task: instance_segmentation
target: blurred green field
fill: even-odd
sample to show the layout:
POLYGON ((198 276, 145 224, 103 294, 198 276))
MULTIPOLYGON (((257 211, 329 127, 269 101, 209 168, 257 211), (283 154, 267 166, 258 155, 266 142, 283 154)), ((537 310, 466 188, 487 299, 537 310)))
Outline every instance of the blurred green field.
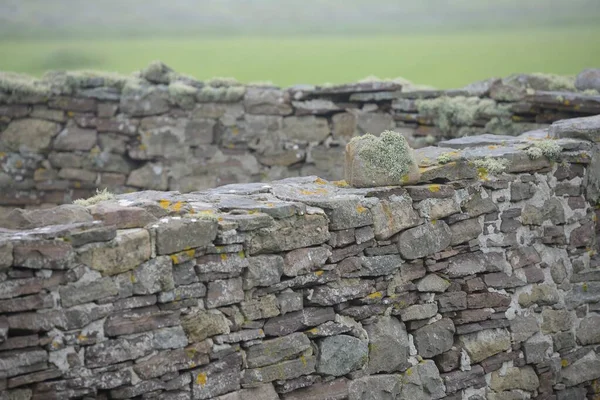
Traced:
POLYGON ((153 60, 160 59, 178 71, 203 79, 219 76, 234 77, 243 82, 268 81, 284 86, 301 83, 340 83, 353 81, 372 75, 382 78, 404 77, 414 82, 445 88, 459 87, 474 81, 494 76, 504 76, 517 72, 541 72, 563 74, 575 74, 585 67, 600 67, 600 25, 551 29, 519 29, 500 31, 471 31, 428 34, 339 36, 199 37, 194 36, 176 37, 105 39, 28 39, 0 40, 0 70, 28 73, 38 76, 51 69, 96 69, 128 73, 143 67, 153 60))

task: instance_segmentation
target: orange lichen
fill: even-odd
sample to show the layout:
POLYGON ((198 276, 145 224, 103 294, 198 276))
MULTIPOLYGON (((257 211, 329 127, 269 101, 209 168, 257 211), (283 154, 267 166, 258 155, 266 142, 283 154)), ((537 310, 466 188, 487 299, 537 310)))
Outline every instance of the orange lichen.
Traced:
POLYGON ((316 184, 323 185, 327 184, 327 181, 324 180, 320 178, 318 178, 314 181, 316 184))
POLYGON ((171 203, 169 200, 161 199, 163 200, 159 200, 159 206, 164 209, 168 209, 171 203))
POLYGON ((328 192, 327 189, 321 188, 319 188, 314 190, 310 190, 304 189, 300 190, 300 193, 304 195, 316 195, 325 194, 328 192))
POLYGON ((363 213, 369 210, 365 207, 359 204, 356 208, 356 211, 359 213, 363 213))

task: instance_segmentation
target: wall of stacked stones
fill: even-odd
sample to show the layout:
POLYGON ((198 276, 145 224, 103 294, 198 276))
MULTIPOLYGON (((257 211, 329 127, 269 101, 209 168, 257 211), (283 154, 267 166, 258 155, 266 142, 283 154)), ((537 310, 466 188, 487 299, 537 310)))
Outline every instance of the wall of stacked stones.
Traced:
POLYGON ((51 73, 41 80, 0 73, 0 187, 0 206, 20 207, 67 203, 94 194, 97 188, 108 188, 111 192, 122 193, 147 189, 190 191, 232 183, 267 181, 296 176, 318 175, 326 179, 342 179, 343 147, 353 136, 393 129, 402 132, 414 148, 430 145, 442 139, 485 133, 515 135, 536 128, 542 128, 559 119, 600 114, 600 97, 595 90, 577 90, 572 81, 544 75, 518 75, 503 79, 491 79, 457 90, 444 91, 423 89, 406 82, 373 80, 348 85, 298 86, 283 89, 262 84, 244 86, 232 80, 220 79, 201 82, 174 72, 160 63, 155 63, 133 76, 79 72, 51 73))
POLYGON ((543 157, 532 158, 527 150, 536 144, 536 132, 512 139, 483 136, 445 141, 445 147, 417 150, 422 180, 413 186, 357 189, 316 177, 290 178, 269 183, 238 184, 192 193, 150 191, 127 194, 86 207, 71 204, 12 214, 21 229, 0 231, 0 399, 221 399, 316 399, 473 399, 594 399, 600 394, 600 260, 596 254, 598 159, 598 143, 600 120, 560 123, 551 132, 560 148, 559 162, 543 157), (493 172, 468 160, 476 159, 501 161, 504 169, 493 172), (456 161, 442 163, 434 161, 440 152, 452 151, 456 161))

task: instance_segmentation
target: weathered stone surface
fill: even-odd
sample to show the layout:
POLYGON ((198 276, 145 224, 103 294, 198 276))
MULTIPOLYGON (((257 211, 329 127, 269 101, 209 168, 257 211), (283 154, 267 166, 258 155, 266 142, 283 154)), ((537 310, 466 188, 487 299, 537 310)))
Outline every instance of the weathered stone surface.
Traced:
POLYGON ((244 106, 247 113, 253 114, 276 115, 287 115, 292 113, 292 109, 288 93, 278 89, 251 88, 246 91, 244 99, 244 106))
POLYGON ((274 317, 280 314, 278 301, 275 295, 271 294, 253 300, 241 302, 240 307, 242 314, 249 320, 256 320, 274 317))
POLYGON ((463 243, 476 238, 482 233, 483 229, 480 222, 477 218, 472 218, 452 224, 450 227, 452 237, 450 245, 454 246, 458 244, 463 243))
POLYGON ((430 358, 448 351, 453 346, 455 329, 453 322, 447 318, 443 318, 443 319, 418 329, 412 333, 418 354, 425 358, 430 358))
POLYGON ((593 90, 600 91, 600 69, 592 68, 582 70, 576 77, 575 84, 576 88, 582 91, 589 90, 593 90))
POLYGON ((323 141, 329 134, 329 126, 326 118, 322 118, 313 116, 306 116, 298 117, 292 116, 283 119, 283 133, 287 139, 302 142, 314 142, 318 143, 323 141))
POLYGON ((206 399, 213 398, 219 395, 240 389, 241 379, 241 371, 242 357, 240 353, 233 353, 220 360, 214 362, 205 367, 197 369, 192 371, 192 399, 206 399))
POLYGON ((371 208, 371 213, 373 217, 373 221, 375 236, 376 240, 385 240, 397 233, 405 229, 418 225, 421 221, 412 206, 412 200, 406 196, 399 196, 393 195, 388 199, 379 201, 375 206, 371 208))
POLYGON ((293 358, 310 347, 310 342, 304 333, 295 333, 290 335, 275 339, 265 341, 262 343, 248 348, 246 360, 249 368, 254 368, 274 364, 287 359, 293 358))
POLYGON ((60 125, 53 122, 37 119, 22 119, 12 121, 4 131, 0 134, 0 138, 5 145, 12 151, 18 151, 22 149, 26 151, 30 151, 36 153, 48 149, 52 140, 58 133, 60 129, 60 125))
POLYGON ((457 201, 453 198, 444 198, 440 199, 436 198, 430 198, 422 201, 416 206, 419 211, 421 216, 430 220, 435 220, 447 217, 453 214, 459 213, 461 209, 457 201))
POLYGON ((95 281, 78 284, 74 284, 62 287, 59 291, 63 307, 70 307, 75 305, 82 304, 109 297, 118 295, 118 288, 111 278, 106 277, 95 281))
POLYGON ((530 293, 524 293, 520 294, 518 298, 519 304, 523 307, 528 307, 534 304, 541 305, 539 306, 547 305, 551 305, 555 304, 560 300, 560 296, 556 288, 547 284, 539 284, 537 285, 533 285, 530 293))
POLYGON ((287 276, 296 276, 301 274, 305 274, 314 270, 320 269, 331 255, 331 251, 325 247, 317 247, 313 248, 299 249, 287 253, 284 259, 283 273, 287 276))
POLYGON ((475 293, 467 295, 467 304, 469 308, 477 309, 478 308, 485 308, 489 307, 496 308, 508 307, 511 301, 510 296, 501 293, 495 292, 488 292, 486 293, 475 293))
POLYGON ((338 304, 350 300, 366 296, 374 291, 371 283, 367 280, 349 279, 344 279, 338 281, 332 282, 324 286, 320 286, 315 289, 310 300, 310 304, 317 304, 323 306, 328 306, 338 304))
POLYGON ((577 330, 577 339, 581 345, 588 345, 593 344, 600 343, 600 331, 598 327, 600 323, 600 316, 596 315, 590 315, 582 320, 577 330))
POLYGON ((525 359, 528 364, 536 364, 544 362, 548 358, 547 353, 548 349, 552 348, 552 341, 543 337, 532 337, 523 344, 523 348, 525 359))
POLYGON ((511 340, 510 333, 505 329, 489 329, 465 335, 459 336, 458 340, 461 346, 467 351, 472 363, 478 363, 489 357, 501 352, 507 350, 511 347, 511 340))
POLYGON ((364 327, 368 335, 369 343, 369 360, 367 368, 367 373, 372 374, 383 372, 392 372, 404 370, 410 365, 407 360, 409 352, 408 336, 404 324, 400 322, 394 317, 379 317, 376 323, 364 327), (392 353, 388 350, 392 348, 397 349, 392 353))
POLYGON ((583 382, 590 381, 600 377, 600 359, 594 351, 590 351, 586 355, 560 371, 561 381, 568 387, 575 386, 583 382))
POLYGON ((575 317, 572 312, 565 310, 558 310, 544 309, 542 312, 542 318, 541 331, 544 333, 555 333, 560 331, 564 331, 568 330, 572 327, 575 317))
POLYGON ((417 283, 417 290, 420 292, 445 292, 450 285, 450 281, 446 280, 435 274, 429 274, 426 276, 417 283))
POLYGON ((91 268, 100 272, 106 275, 114 275, 134 269, 141 263, 149 259, 151 255, 150 238, 148 231, 141 229, 132 229, 119 231, 116 238, 105 244, 98 245, 92 244, 86 245, 79 255, 79 260, 91 268))
POLYGON ((542 207, 537 207, 527 203, 523 208, 521 215, 521 220, 524 225, 542 225, 543 222, 548 220, 554 224, 561 224, 565 223, 564 208, 558 199, 554 198, 546 201, 542 207))
POLYGON ((204 247, 212 243, 216 236, 217 232, 217 221, 206 219, 170 219, 165 223, 161 223, 156 229, 156 246, 158 254, 168 254, 192 248, 204 247))
POLYGON ((295 217, 276 220, 273 226, 259 229, 251 234, 247 241, 248 251, 250 255, 270 252, 275 252, 286 251, 324 243, 329 239, 328 222, 326 216, 315 214, 301 217, 295 217))
POLYGON ((209 337, 221 334, 226 334, 230 333, 230 330, 228 321, 223 314, 217 311, 194 310, 192 313, 181 317, 181 324, 190 342, 200 342, 209 337))
POLYGON ((540 383, 538 377, 532 367, 528 366, 520 368, 509 368, 503 375, 498 371, 492 372, 490 388, 498 392, 517 389, 527 391, 535 391, 539 387, 540 383))
POLYGON ((266 323, 264 327, 265 334, 269 336, 281 336, 288 335, 294 332, 308 328, 313 327, 325 322, 335 320, 335 314, 332 308, 328 307, 324 308, 311 308, 313 307, 290 313, 284 315, 269 319, 266 323))
POLYGON ((265 255, 248 258, 248 267, 244 270, 243 283, 244 289, 248 290, 254 287, 264 286, 268 287, 279 282, 283 272, 284 264, 284 260, 281 256, 271 255, 265 255))
POLYGON ((407 321, 427 319, 432 317, 436 315, 438 311, 438 307, 436 303, 430 303, 426 304, 420 304, 412 305, 402 309, 400 312, 401 319, 405 322, 407 321))
POLYGON ((399 375, 387 375, 381 374, 379 375, 367 376, 350 381, 348 388, 349 400, 373 400, 396 399, 400 396, 402 386, 402 382, 399 375))
POLYGON ((213 282, 209 282, 206 300, 206 304, 207 308, 214 308, 241 302, 244 298, 242 278, 233 278, 235 279, 219 280, 213 282))
POLYGON ((453 311, 462 310, 467 308, 467 293, 460 291, 458 292, 450 292, 436 295, 435 299, 437 300, 440 313, 441 312, 446 312, 453 311))
POLYGON ((110 337, 134 334, 149 331, 166 327, 174 326, 179 324, 179 312, 162 312, 154 307, 147 307, 123 312, 119 314, 112 315, 107 318, 104 329, 106 335, 110 337))
POLYGON ((443 250, 450 245, 451 237, 451 232, 447 224, 442 221, 438 221, 434 224, 430 222, 407 230, 401 233, 396 240, 401 255, 407 259, 414 259, 424 257, 443 250))
POLYGON ((36 369, 34 366, 48 361, 48 354, 45 350, 39 349, 29 349, 23 350, 19 349, 1 353, 0 356, 0 377, 4 378, 18 375, 22 373, 31 372, 39 369, 43 369, 44 367, 36 369), (33 367, 29 371, 27 367, 33 367))
POLYGON ((322 339, 319 343, 319 355, 317 361, 317 372, 323 374, 338 376, 345 375, 350 372, 361 368, 367 362, 369 351, 367 342, 347 335, 337 335, 322 339))
POLYGON ((33 269, 67 269, 72 265, 74 257, 74 253, 70 244, 57 240, 32 240, 13 244, 13 265, 33 269))
POLYGON ((479 388, 485 386, 485 373, 483 369, 480 365, 471 366, 471 369, 466 371, 455 371, 442 375, 442 379, 446 387, 446 393, 455 393, 463 389, 470 387, 479 388))
POLYGON ((90 368, 101 367, 143 357, 152 351, 152 337, 148 334, 142 334, 137 336, 128 338, 120 338, 99 343, 92 346, 86 349, 86 355, 85 360, 86 366, 90 368))
POLYGON ((100 203, 89 208, 90 212, 95 220, 103 221, 105 225, 113 225, 120 229, 141 228, 157 220, 154 216, 145 209, 141 207, 121 206, 109 203, 100 203))
POLYGON ((72 124, 68 124, 56 137, 53 143, 53 149, 63 151, 88 151, 96 145, 97 139, 97 133, 95 130, 87 129, 81 129, 74 123, 72 124))
POLYGON ((283 394, 282 396, 284 400, 342 400, 348 398, 348 387, 349 381, 344 378, 340 378, 328 382, 316 383, 308 387, 299 389, 289 393, 283 394))
POLYGON ((600 117, 596 116, 591 117, 577 118, 562 120, 553 123, 549 130, 549 135, 554 138, 573 138, 587 140, 594 142, 600 142, 600 117))
POLYGON ((278 364, 252 369, 244 370, 243 383, 249 384, 257 382, 272 382, 276 380, 292 379, 315 372, 316 357, 312 356, 301 356, 300 358, 282 362, 278 364))
POLYGON ((510 276, 503 272, 496 273, 492 273, 484 275, 484 281, 487 286, 497 289, 507 289, 525 286, 527 282, 525 282, 514 276, 514 275, 510 276))
POLYGON ((525 341, 539 331, 539 324, 535 315, 519 315, 510 321, 510 328, 513 341, 517 343, 525 341))
POLYGON ((512 182, 510 188, 511 186, 511 198, 510 196, 511 201, 516 202, 528 199, 532 197, 535 193, 536 187, 530 183, 516 182, 512 182))
POLYGON ((263 384, 256 387, 250 388, 241 389, 241 390, 224 395, 214 398, 217 400, 245 400, 249 399, 272 400, 279 400, 279 397, 272 384, 263 384))

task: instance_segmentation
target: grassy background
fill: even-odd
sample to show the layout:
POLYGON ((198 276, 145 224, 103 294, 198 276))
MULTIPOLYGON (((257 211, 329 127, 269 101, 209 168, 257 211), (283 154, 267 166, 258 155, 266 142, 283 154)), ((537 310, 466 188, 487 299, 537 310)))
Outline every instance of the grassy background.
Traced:
POLYGON ((313 35, 247 36, 165 35, 154 37, 84 38, 51 38, 47 39, 19 38, 0 40, 0 70, 22 72, 39 76, 50 69, 96 69, 126 73, 141 69, 153 60, 160 59, 178 71, 202 79, 214 77, 234 77, 243 82, 268 81, 284 86, 301 83, 339 83, 355 81, 370 75, 386 78, 403 77, 415 82, 442 88, 460 87, 477 80, 519 72, 542 72, 562 74, 575 74, 586 67, 600 67, 600 25, 594 26, 464 31, 456 30, 444 33, 356 35, 313 35))

